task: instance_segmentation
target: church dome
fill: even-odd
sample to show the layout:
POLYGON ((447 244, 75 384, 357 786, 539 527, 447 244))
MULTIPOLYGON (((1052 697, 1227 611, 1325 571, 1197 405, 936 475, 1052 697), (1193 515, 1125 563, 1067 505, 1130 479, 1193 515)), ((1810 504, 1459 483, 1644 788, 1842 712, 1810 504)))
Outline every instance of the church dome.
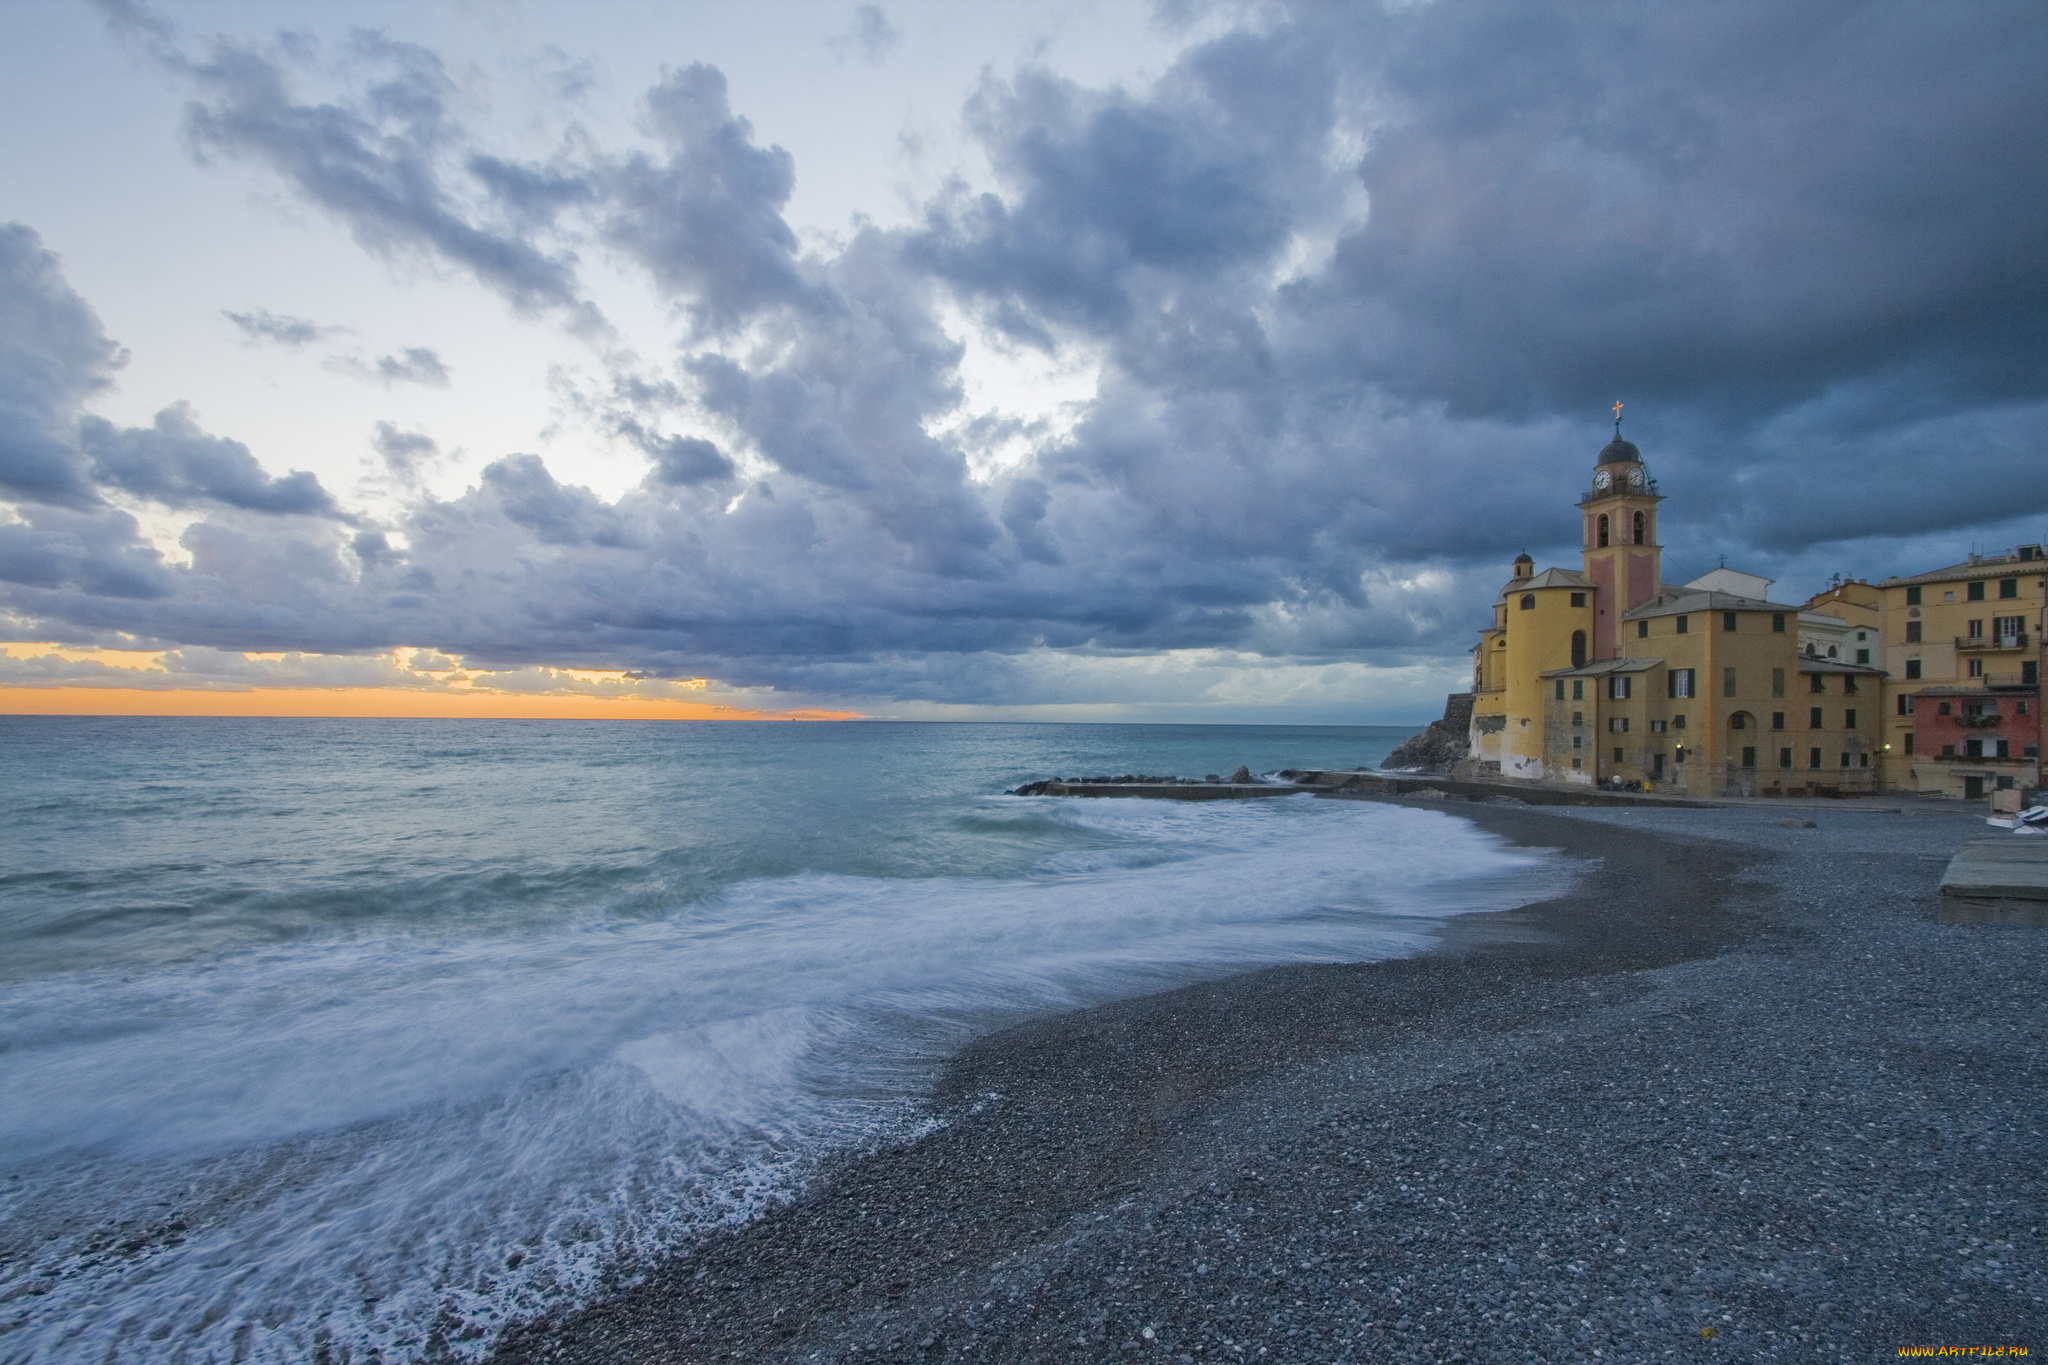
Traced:
POLYGON ((1623 439, 1617 434, 1616 438, 1599 453, 1597 464, 1628 462, 1642 462, 1639 448, 1632 443, 1623 439))

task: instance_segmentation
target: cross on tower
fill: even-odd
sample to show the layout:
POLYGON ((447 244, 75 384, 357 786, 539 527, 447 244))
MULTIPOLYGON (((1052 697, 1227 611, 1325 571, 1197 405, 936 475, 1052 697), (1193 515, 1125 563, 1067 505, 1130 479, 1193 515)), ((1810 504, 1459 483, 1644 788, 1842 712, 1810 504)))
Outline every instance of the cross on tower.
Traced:
POLYGON ((1623 403, 1618 399, 1613 408, 1615 416, 1617 433, 1618 435, 1623 403))

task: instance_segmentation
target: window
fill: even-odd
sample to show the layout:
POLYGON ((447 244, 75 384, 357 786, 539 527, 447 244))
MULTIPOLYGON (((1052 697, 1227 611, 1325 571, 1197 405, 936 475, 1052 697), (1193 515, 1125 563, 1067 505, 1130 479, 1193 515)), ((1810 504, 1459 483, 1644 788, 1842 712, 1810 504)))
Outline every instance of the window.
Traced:
POLYGON ((1573 680, 1571 695, 1573 701, 1584 700, 1584 681, 1582 680, 1573 680))
POLYGON ((1858 766, 1866 768, 1869 766, 1869 755, 1867 752, 1858 755, 1858 766))
POLYGON ((1973 641, 1984 639, 1983 620, 1979 619, 1972 619, 1967 622, 1966 636, 1973 641))
POLYGON ((2003 647, 2014 647, 2022 641, 2024 628, 2024 618, 2020 616, 2002 616, 1993 619, 1993 633, 2003 647))
POLYGON ((1852 708, 1845 711, 1845 717, 1844 721, 1845 729, 1852 730, 1857 728, 1858 712, 1852 708))
POLYGON ((1955 594, 1953 590, 1944 590, 1943 597, 1944 602, 1952 603, 1955 599, 1955 594))
POLYGON ((2038 685, 2038 664, 2034 661, 2024 661, 2021 665, 2021 684, 2026 685, 2038 685))
POLYGON ((1695 670, 1690 668, 1669 670, 1667 676, 1667 695, 1671 698, 1692 698, 1695 694, 1695 670))
POLYGON ((1723 632, 1734 632, 1737 628, 1738 613, 1726 610, 1723 614, 1723 632))
POLYGON ((1624 761, 1624 750, 1622 746, 1615 746, 1613 749, 1613 762, 1620 763, 1624 761))
POLYGON ((1536 596, 1533 594, 1525 594, 1520 597, 1519 606, 1521 610, 1531 610, 1535 608, 1536 604, 1536 596))
POLYGON ((1858 690, 1857 685, 1857 679, 1852 675, 1843 675, 1843 691, 1845 695, 1856 695, 1858 690))
POLYGON ((1984 675, 1984 661, 1980 658, 1973 658, 1968 661, 1966 672, 1968 677, 1972 679, 1981 679, 1984 675))
POLYGON ((1686 762, 1688 750, 1683 746, 1677 746, 1674 751, 1674 762, 1680 764, 1686 762))
POLYGON ((1646 544, 1647 519, 1645 513, 1638 511, 1633 514, 1632 527, 1632 542, 1637 545, 1646 544))
POLYGON ((1809 692, 1815 694, 1821 694, 1825 692, 1825 675, 1818 673, 1810 674, 1809 692))
POLYGON ((1771 727, 1774 730, 1784 730, 1786 727, 1786 713, 1782 712, 1773 712, 1771 727))
POLYGON ((1999 579, 1999 590, 1998 595, 2000 599, 2014 599, 2018 597, 2018 580, 2014 578, 1999 579))
POLYGON ((1596 547, 1603 548, 1609 546, 1609 519, 1606 514, 1602 514, 1597 517, 1596 528, 1596 547))
POLYGON ((1968 601, 1984 601, 1986 596, 1984 580, 1970 582, 1967 586, 1966 597, 1968 601))
POLYGON ((1906 603, 1910 606, 1917 606, 1922 604, 1922 590, 1920 586, 1909 586, 1906 590, 1906 603))
POLYGON ((1583 712, 1577 711, 1572 712, 1572 724, 1575 726, 1583 726, 1584 722, 1583 712))
POLYGON ((1575 608, 1582 608, 1586 606, 1586 594, 1581 592, 1570 593, 1570 605, 1575 608))
POLYGON ((1558 679, 1555 685, 1555 700, 1560 702, 1565 700, 1566 685, 1564 679, 1558 679))
POLYGON ((1809 728, 1823 728, 1823 708, 1815 707, 1809 710, 1809 728))
POLYGON ((1772 629, 1774 633, 1784 633, 1786 629, 1786 618, 1784 613, 1774 613, 1772 620, 1772 629))
POLYGON ((1862 642, 1868 639, 1867 632, 1863 631, 1858 631, 1856 637, 1858 642, 1862 642))
POLYGON ((1903 750, 1906 755, 1912 755, 1915 751, 1915 735, 1911 732, 1907 732, 1903 734, 1903 750))
POLYGON ((1866 648, 1856 650, 1855 662, 1859 665, 1867 667, 1870 663, 1870 657, 1871 651, 1866 648))
POLYGON ((1744 769, 1754 769, 1756 765, 1756 749, 1752 747, 1743 747, 1741 765, 1744 769))
POLYGON ((1951 703, 1947 701, 1943 701, 1938 704, 1938 714, 1945 716, 1951 714, 1951 703))
POLYGON ((1650 721, 1650 730, 1654 733, 1662 733, 1666 732, 1668 727, 1666 721, 1661 719, 1654 719, 1650 721))
POLYGON ((1905 643, 1922 643, 1922 621, 1908 621, 1905 628, 1905 643))
POLYGON ((1611 699, 1620 700, 1628 699, 1631 695, 1631 687, 1632 679, 1626 675, 1610 677, 1609 695, 1611 699))
POLYGON ((1575 770, 1582 770, 1582 760, 1579 756, 1572 759, 1572 768, 1575 770))
POLYGON ((1689 630, 1689 616, 1681 614, 1675 618, 1675 629, 1677 634, 1686 634, 1689 630))
POLYGON ((1572 740, 1572 747, 1576 750, 1582 749, 1584 744, 1584 736, 1575 735, 1572 740))
POLYGON ((1610 722, 1610 733, 1629 733, 1630 726, 1628 717, 1611 717, 1610 722))
POLYGON ((1649 634, 1649 623, 1647 619, 1637 621, 1637 638, 1648 638, 1649 634))
POLYGON ((1772 690, 1771 695, 1775 698, 1783 698, 1786 694, 1786 670, 1782 668, 1774 668, 1772 672, 1772 690))
POLYGON ((1822 766, 1822 751, 1818 748, 1810 748, 1809 753, 1809 769, 1819 770, 1822 766))
POLYGON ((1842 768, 1847 768, 1851 766, 1850 755, 1845 752, 1840 754, 1840 759, 1839 766, 1842 768))
POLYGON ((1729 725, 1731 729, 1739 730, 1747 728, 1747 712, 1736 712, 1730 718, 1729 725))
POLYGON ((2016 714, 2023 716, 2029 714, 2029 704, 2027 700, 2022 699, 2017 701, 2016 706, 2016 714))
POLYGON ((1905 677, 1909 680, 1917 680, 1922 677, 1921 666, 1921 660, 1916 658, 1905 661, 1905 677))
POLYGON ((1838 657, 1838 647, 1834 645, 1830 645, 1827 650, 1827 657, 1831 659, 1838 657))
POLYGON ((1914 709, 1913 705, 1914 697, 1909 694, 1902 694, 1897 697, 1897 714, 1901 716, 1908 716, 1913 714, 1914 709))
POLYGON ((1788 747, 1779 748, 1779 768, 1788 769, 1793 768, 1793 749, 1788 747))

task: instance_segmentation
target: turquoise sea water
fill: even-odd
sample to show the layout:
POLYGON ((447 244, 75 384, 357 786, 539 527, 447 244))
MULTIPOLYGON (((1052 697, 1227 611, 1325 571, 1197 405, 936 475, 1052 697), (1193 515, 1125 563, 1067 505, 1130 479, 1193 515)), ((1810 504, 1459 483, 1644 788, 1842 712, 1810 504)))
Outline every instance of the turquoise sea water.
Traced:
POLYGON ((1376 764, 1407 729, 1290 727, 107 719, 12 717, 0 729, 0 1361, 313 1359, 481 1354, 503 1323, 584 1294, 604 1270, 674 1248, 795 1188, 823 1152, 915 1132, 933 1070, 965 1037, 1019 1018, 1274 962, 1370 959, 1418 950, 1444 915, 1515 904, 1564 875, 1547 854, 1508 848, 1448 814, 1303 797, 1200 803, 1013 798, 1000 793, 1036 777, 1376 764))

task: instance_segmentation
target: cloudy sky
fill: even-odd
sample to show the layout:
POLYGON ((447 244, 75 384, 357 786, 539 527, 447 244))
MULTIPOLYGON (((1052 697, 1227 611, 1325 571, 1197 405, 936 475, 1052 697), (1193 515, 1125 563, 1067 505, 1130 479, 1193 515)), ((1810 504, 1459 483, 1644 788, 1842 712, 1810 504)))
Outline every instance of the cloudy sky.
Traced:
POLYGON ((2022 3, 1201 3, 352 3, 53 3, 8 6, 0 30, 0 455, 0 710, 85 708, 148 691, 169 709, 441 708, 597 705, 942 717, 1371 722, 1425 720, 1467 675, 1466 653, 1515 552, 1576 562, 1574 506, 1618 399, 1666 495, 1666 569, 1683 577, 1726 562, 1777 578, 1779 599, 2048 537, 2048 8, 2022 3))

